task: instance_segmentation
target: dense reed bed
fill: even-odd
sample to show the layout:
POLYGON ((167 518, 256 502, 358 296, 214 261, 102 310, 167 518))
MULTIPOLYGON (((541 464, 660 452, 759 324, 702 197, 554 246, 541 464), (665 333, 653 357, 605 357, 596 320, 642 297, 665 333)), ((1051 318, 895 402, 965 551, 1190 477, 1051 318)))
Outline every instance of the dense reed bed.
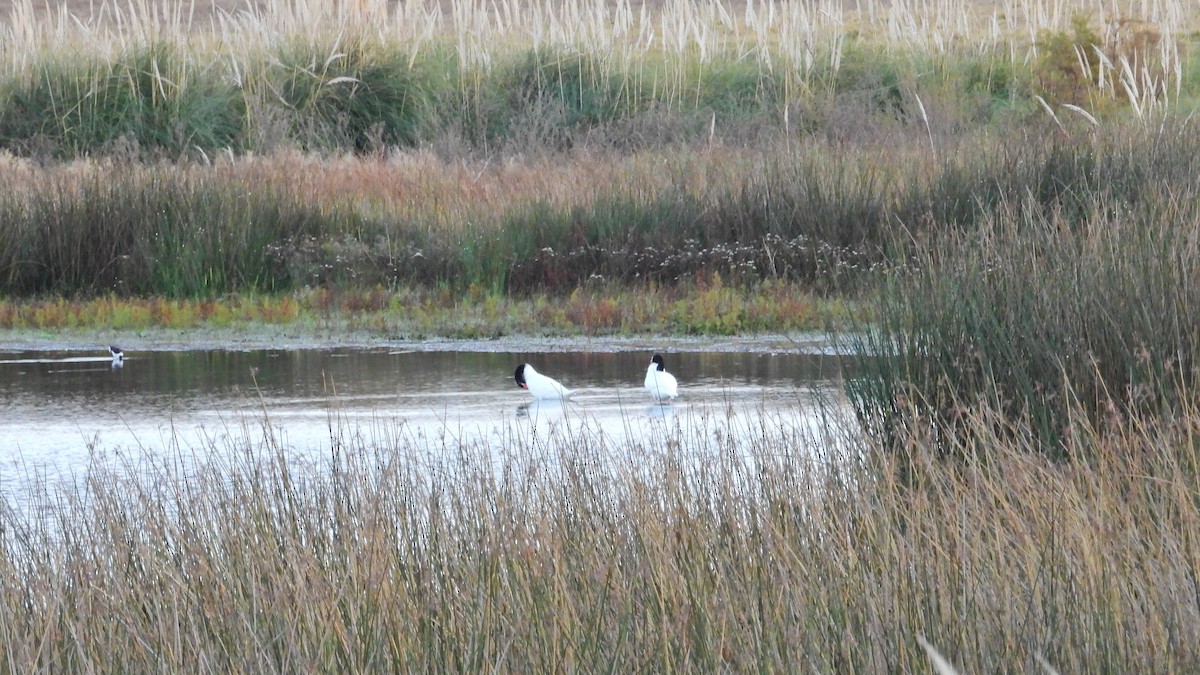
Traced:
POLYGON ((516 297, 542 291, 563 294, 591 285, 675 286, 720 278, 725 284, 752 289, 766 282, 793 283, 817 293, 855 294, 874 284, 879 273, 987 227, 1023 231, 1022 219, 1059 217, 1068 233, 1088 229, 1097 217, 1138 218, 1154 227, 1177 228, 1187 208, 1169 203, 1194 193, 1200 134, 1190 121, 1171 118, 1150 129, 1135 123, 1093 129, 1085 123, 1070 137, 1050 121, 998 134, 994 129, 928 135, 900 127, 874 141, 859 143, 813 139, 787 146, 766 137, 757 145, 614 154, 583 151, 516 164, 448 160, 420 152, 365 162, 357 159, 321 161, 295 156, 203 166, 151 164, 128 167, 107 161, 43 167, 15 159, 0 168, 10 190, 0 196, 0 283, 11 296, 63 294, 209 298, 228 293, 284 292, 307 288, 447 288, 459 294, 473 287, 516 297))
POLYGON ((1100 428, 1133 412, 1171 417, 1195 390, 1200 339, 1200 315, 1195 302, 1200 259, 1197 241, 1199 183, 1193 155, 1178 152, 1192 131, 1185 126, 1160 130, 1125 145, 1092 154, 1052 151, 1054 169, 1019 193, 995 194, 995 205, 974 227, 945 232, 903 268, 891 268, 880 294, 875 323, 865 329, 859 348, 867 375, 852 383, 864 420, 885 439, 900 427, 931 425, 944 431, 955 428, 963 411, 986 403, 1013 418, 1028 418, 1041 435, 1045 451, 1061 456, 1078 407, 1100 428), (924 412, 915 420, 907 415, 916 409, 924 412), (1140 176, 1159 177, 1143 184, 1140 176))
POLYGON ((515 295, 540 290, 568 291, 588 282, 676 284, 702 273, 735 282, 800 281, 831 286, 873 260, 863 252, 878 246, 882 196, 868 194, 876 171, 841 159, 837 175, 821 176, 824 163, 814 154, 778 161, 762 153, 728 152, 669 158, 659 155, 599 158, 596 167, 556 162, 518 171, 481 164, 473 181, 459 168, 430 159, 398 164, 287 162, 211 167, 119 167, 108 163, 41 169, 19 164, 7 172, 14 186, 0 201, 5 222, 0 257, 5 291, 12 294, 89 294, 209 296, 230 292, 281 291, 317 286, 450 286, 458 292, 472 285, 515 295), (328 186, 361 182, 337 194, 328 186), (444 167, 452 174, 449 180, 434 177, 444 167), (842 197, 855 195, 862 201, 842 203, 842 197), (539 171, 563 171, 553 179, 539 171))
POLYGON ((44 11, 32 0, 18 0, 0 45, 0 147, 25 156, 68 158, 101 154, 203 159, 225 151, 266 153, 281 149, 376 151, 419 144, 473 153, 551 151, 583 146, 640 147, 678 138, 753 137, 764 127, 802 134, 826 129, 826 110, 865 107, 877 116, 929 121, 929 113, 952 106, 976 122, 1003 117, 1011 110, 1040 111, 1036 100, 1065 116, 1090 117, 1120 107, 1145 118, 1194 95, 1197 67, 1189 58, 1190 33, 1200 21, 1191 3, 1013 2, 1000 7, 971 2, 932 4, 864 2, 851 11, 843 3, 673 2, 638 7, 623 0, 428 3, 375 0, 262 2, 239 12, 219 12, 201 24, 188 2, 108 4, 85 17, 44 11))
POLYGON ((33 482, 33 495, 3 511, 0 545, 0 661, 6 670, 228 670, 247 672, 354 670, 725 671, 925 671, 930 663, 917 638, 924 638, 963 671, 1056 669, 1172 672, 1194 670, 1200 661, 1200 550, 1197 546, 1197 408, 1183 406, 1170 420, 1135 416, 1102 434, 1081 417, 1065 444, 1077 462, 1057 464, 1038 457, 1038 431, 984 405, 961 420, 977 432, 943 439, 974 462, 947 465, 924 433, 900 440, 903 461, 834 423, 815 433, 789 424, 735 435, 662 428, 643 445, 619 447, 586 429, 531 436, 516 428, 482 445, 408 438, 401 427, 382 424, 362 434, 334 425, 327 457, 297 458, 249 418, 240 440, 164 455, 97 453, 93 468, 72 485, 33 482))

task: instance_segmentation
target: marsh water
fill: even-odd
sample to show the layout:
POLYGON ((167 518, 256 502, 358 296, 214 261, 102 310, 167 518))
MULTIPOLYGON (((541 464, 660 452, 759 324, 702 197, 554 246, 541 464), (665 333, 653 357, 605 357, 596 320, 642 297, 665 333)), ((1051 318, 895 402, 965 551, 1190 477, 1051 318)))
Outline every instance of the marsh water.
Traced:
POLYGON ((374 447, 404 444, 443 448, 466 442, 503 443, 512 438, 557 428, 583 428, 617 443, 639 442, 665 425, 708 432, 709 427, 754 434, 782 425, 815 423, 818 398, 835 389, 840 367, 834 357, 822 353, 666 352, 667 368, 680 379, 680 397, 669 405, 653 404, 643 384, 651 353, 638 351, 522 353, 349 348, 345 349, 129 352, 123 367, 113 368, 104 352, 0 352, 0 390, 5 413, 0 426, 0 487, 28 474, 74 474, 99 457, 121 452, 206 454, 247 445, 267 445, 301 455, 327 456, 333 446, 357 442, 374 447), (524 361, 578 391, 568 403, 536 402, 513 382, 513 369, 524 361))

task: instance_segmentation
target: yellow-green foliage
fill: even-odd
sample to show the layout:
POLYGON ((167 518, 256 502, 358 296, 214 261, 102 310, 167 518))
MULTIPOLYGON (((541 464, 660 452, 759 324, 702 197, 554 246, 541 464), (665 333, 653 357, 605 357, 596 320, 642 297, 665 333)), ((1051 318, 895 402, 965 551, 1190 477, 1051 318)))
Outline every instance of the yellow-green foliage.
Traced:
POLYGON ((1047 100, 1058 103, 1070 103, 1080 105, 1088 103, 1087 93, 1098 80, 1100 67, 1095 51, 1102 46, 1102 40, 1090 27, 1087 17, 1078 15, 1073 18, 1070 31, 1045 31, 1039 37, 1038 43, 1039 51, 1037 69, 1035 75, 1040 92, 1047 100))
POLYGON ((569 336, 659 333, 698 334, 817 330, 829 322, 842 323, 851 315, 845 300, 821 300, 792 284, 768 283, 757 288, 737 289, 722 287, 718 276, 710 287, 690 289, 622 288, 578 289, 567 297, 539 294, 523 300, 481 290, 462 297, 448 289, 321 289, 281 296, 234 296, 199 301, 158 298, 120 298, 109 296, 86 300, 0 300, 0 329, 169 329, 263 325, 336 326, 388 335, 444 336, 470 338, 536 334, 569 336))
POLYGON ((99 298, 80 300, 55 299, 21 301, 13 299, 0 299, 0 329, 101 329, 132 330, 147 328, 167 328, 172 329, 252 323, 280 324, 294 322, 300 315, 300 305, 293 297, 248 297, 233 296, 217 300, 183 300, 159 298, 120 298, 107 296, 99 298))
POLYGON ((1121 106, 1130 106, 1140 118, 1155 106, 1162 107, 1182 94, 1183 55, 1177 50, 1164 49, 1163 35, 1154 24, 1125 17, 1104 27, 1103 35, 1096 31, 1086 16, 1075 15, 1070 30, 1042 31, 1037 42, 1038 56, 1034 69, 1035 87, 1038 93, 1052 104, 1070 104, 1082 106, 1096 115, 1121 106))

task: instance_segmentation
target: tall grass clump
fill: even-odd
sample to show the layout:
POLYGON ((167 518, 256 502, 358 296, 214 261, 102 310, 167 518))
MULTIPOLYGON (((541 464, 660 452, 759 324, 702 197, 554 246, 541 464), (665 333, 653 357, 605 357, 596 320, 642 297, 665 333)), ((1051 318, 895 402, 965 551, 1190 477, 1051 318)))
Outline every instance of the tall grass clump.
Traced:
POLYGON ((128 49, 109 58, 99 54, 59 54, 43 56, 29 71, 0 81, 0 146, 21 154, 42 157, 73 158, 99 151, 120 154, 126 160, 146 154, 176 159, 192 156, 197 147, 201 152, 230 147, 242 147, 246 104, 238 87, 217 63, 207 67, 190 62, 190 56, 169 44, 161 43, 128 49))
POLYGON ((309 150, 349 149, 355 151, 382 150, 389 147, 408 147, 416 143, 430 114, 433 76, 426 67, 399 49, 386 50, 366 43, 336 41, 326 49, 321 44, 298 42, 281 46, 268 58, 261 81, 248 82, 251 113, 251 138, 268 146, 290 140, 309 150), (275 124, 285 129, 283 138, 271 138, 275 124))
POLYGON ((294 285, 285 261, 275 253, 299 241, 333 239, 337 232, 354 231, 352 214, 342 215, 305 206, 294 197, 267 190, 256 190, 209 175, 186 175, 172 170, 146 171, 110 166, 108 172, 58 173, 31 194, 8 192, 0 200, 0 274, 6 292, 18 295, 73 294, 165 295, 169 297, 209 297, 231 292, 286 290, 294 285))
POLYGON ((1072 422, 1068 412, 1077 406, 1097 429, 1133 413, 1171 417, 1192 400, 1200 351, 1200 311, 1194 301, 1196 276, 1200 271, 1196 201, 1200 186, 1195 177, 1195 131, 1188 125, 1123 139, 1111 154, 1093 154, 1089 146, 1066 151, 1075 162, 1048 165, 1043 185, 1027 185, 1025 197, 1005 197, 974 226, 934 236, 907 266, 893 268, 879 290, 878 319, 855 345, 865 373, 850 384, 858 411, 873 432, 887 439, 922 428, 953 435, 964 412, 986 404, 1013 419, 1027 419, 1042 441, 1042 451, 1061 456, 1072 422))
POLYGON ((946 464, 920 436, 906 438, 904 448, 921 480, 900 483, 895 458, 835 428, 807 432, 787 423, 760 430, 663 425, 628 446, 570 424, 541 435, 519 425, 476 442, 411 437, 401 422, 379 420, 362 430, 336 423, 323 453, 294 453, 271 432, 271 419, 248 419, 191 452, 95 451, 92 466, 73 484, 35 477, 7 495, 0 516, 0 663, 6 670, 190 670, 196 666, 241 672, 470 670, 785 671, 802 662, 819 671, 907 672, 928 669, 922 638, 967 672, 994 668, 1133 671, 1190 670, 1200 664, 1197 525, 1197 409, 1182 409, 1175 424, 1129 423, 1102 436, 1085 426, 1067 440, 1068 451, 1093 460, 1068 466, 1034 455, 1037 432, 993 409, 979 408, 963 421, 978 432, 950 438, 958 452, 987 459, 969 466, 946 464))
POLYGON ((466 107, 470 114, 462 121, 464 134, 491 145, 508 140, 518 147, 537 147, 542 144, 548 149, 564 149, 577 139, 578 131, 612 121, 632 106, 630 101, 622 101, 620 81, 601 56, 550 48, 529 50, 506 59, 497 66, 486 85, 466 107))

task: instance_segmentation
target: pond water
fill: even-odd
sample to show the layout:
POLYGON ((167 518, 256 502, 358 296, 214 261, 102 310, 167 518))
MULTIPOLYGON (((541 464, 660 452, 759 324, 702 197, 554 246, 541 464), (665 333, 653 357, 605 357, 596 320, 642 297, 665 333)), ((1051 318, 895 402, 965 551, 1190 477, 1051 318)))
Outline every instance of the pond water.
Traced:
POLYGON ((5 414, 0 426, 0 487, 31 474, 77 474, 98 457, 117 451, 199 454, 247 443, 264 443, 296 453, 324 456, 349 438, 374 446, 414 442, 440 447, 471 440, 502 444, 514 437, 565 428, 585 428, 617 443, 644 440, 662 426, 737 429, 752 435, 782 425, 818 424, 815 402, 838 390, 839 365, 835 357, 820 353, 664 352, 667 367, 680 381, 680 398, 668 405, 654 405, 642 385, 651 354, 639 351, 522 353, 345 348, 328 350, 172 351, 129 352, 123 367, 113 368, 108 357, 74 352, 0 352, 0 388, 5 414), (536 402, 512 380, 515 366, 524 361, 579 392, 568 403, 536 402))

